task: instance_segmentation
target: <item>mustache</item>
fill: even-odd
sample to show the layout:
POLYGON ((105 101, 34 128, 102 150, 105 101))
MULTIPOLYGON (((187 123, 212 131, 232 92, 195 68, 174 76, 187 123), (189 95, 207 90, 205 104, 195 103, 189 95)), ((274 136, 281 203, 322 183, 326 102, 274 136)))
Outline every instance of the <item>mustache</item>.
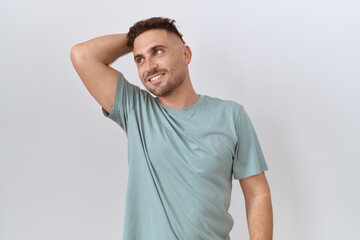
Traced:
POLYGON ((155 71, 153 71, 148 74, 147 75, 145 79, 148 79, 149 77, 154 75, 158 73, 165 72, 167 71, 164 69, 159 69, 155 71))

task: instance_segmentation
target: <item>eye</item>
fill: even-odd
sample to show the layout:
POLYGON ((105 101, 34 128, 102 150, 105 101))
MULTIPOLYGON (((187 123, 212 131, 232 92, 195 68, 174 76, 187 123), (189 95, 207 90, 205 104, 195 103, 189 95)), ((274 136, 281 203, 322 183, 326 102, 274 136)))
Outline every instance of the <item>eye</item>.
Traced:
POLYGON ((160 53, 158 52, 162 53, 164 51, 160 49, 157 49, 153 52, 156 54, 160 53))
POLYGON ((143 59, 144 58, 140 58, 140 57, 136 59, 137 64, 138 63, 141 63, 143 59))

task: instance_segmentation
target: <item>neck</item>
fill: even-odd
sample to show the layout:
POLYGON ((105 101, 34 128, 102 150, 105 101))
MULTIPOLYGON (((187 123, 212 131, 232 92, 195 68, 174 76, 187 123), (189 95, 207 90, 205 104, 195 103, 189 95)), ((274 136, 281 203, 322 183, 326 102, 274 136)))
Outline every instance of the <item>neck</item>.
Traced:
POLYGON ((188 107, 192 105, 197 101, 200 96, 200 95, 195 92, 191 83, 190 78, 186 78, 188 79, 185 79, 182 85, 180 86, 169 95, 167 96, 159 96, 158 98, 162 105, 166 107, 173 108, 184 108, 188 107))

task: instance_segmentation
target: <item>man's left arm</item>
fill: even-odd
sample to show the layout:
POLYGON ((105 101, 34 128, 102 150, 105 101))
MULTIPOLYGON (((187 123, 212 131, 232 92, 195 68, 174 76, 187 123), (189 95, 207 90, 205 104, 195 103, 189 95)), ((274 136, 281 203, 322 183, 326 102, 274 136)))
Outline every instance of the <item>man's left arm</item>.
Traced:
POLYGON ((264 172, 260 172, 262 173, 255 175, 239 180, 244 196, 246 208, 246 213, 250 237, 250 240, 272 240, 273 234, 273 215, 271 197, 269 185, 264 172))

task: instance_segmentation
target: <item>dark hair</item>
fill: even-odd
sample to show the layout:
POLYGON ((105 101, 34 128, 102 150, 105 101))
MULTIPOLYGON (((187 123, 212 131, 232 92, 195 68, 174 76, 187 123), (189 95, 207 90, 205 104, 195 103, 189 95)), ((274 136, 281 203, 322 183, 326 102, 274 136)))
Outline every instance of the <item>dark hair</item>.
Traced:
POLYGON ((145 31, 153 29, 163 29, 174 33, 178 35, 183 42, 184 42, 182 38, 175 25, 175 20, 167 18, 161 17, 153 17, 151 18, 146 19, 136 22, 131 28, 130 26, 129 31, 126 36, 127 38, 127 46, 133 48, 135 38, 145 31))

